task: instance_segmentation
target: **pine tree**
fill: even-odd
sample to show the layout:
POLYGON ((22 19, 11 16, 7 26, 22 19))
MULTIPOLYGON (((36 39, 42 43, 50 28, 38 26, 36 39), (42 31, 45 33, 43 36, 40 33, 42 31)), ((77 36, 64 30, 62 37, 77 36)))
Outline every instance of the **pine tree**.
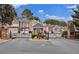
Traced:
POLYGON ((78 27, 79 27, 79 6, 77 6, 76 9, 73 9, 74 14, 72 16, 74 25, 78 27))
POLYGON ((73 9, 74 14, 72 15, 73 21, 72 21, 75 26, 76 31, 75 32, 76 37, 79 37, 79 6, 76 6, 76 9, 73 9))

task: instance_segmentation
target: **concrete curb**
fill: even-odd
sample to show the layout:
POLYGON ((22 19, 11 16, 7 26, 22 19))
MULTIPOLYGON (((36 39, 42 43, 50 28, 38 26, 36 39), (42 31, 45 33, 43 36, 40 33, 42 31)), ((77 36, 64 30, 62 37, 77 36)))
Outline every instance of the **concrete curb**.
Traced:
POLYGON ((50 40, 39 39, 41 40, 37 39, 30 39, 30 41, 48 41, 50 40))
MULTIPOLYGON (((1 42, 0 43, 0 44, 5 43, 11 40, 12 39, 7 39, 9 40, 5 40, 1 42)), ((1 39, 0 38, 0 40, 1 40, 1 39)))

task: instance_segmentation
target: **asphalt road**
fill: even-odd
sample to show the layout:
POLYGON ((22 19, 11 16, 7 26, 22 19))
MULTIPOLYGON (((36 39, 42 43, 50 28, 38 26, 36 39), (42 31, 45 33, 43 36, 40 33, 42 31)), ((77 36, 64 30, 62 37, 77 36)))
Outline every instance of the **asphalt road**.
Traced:
POLYGON ((30 40, 27 38, 16 38, 18 39, 9 40, 9 41, 4 43, 0 43, 0 54, 78 54, 79 52, 79 41, 75 41, 62 38, 50 38, 50 40, 46 41, 34 41, 36 40, 32 41, 34 40, 30 40))

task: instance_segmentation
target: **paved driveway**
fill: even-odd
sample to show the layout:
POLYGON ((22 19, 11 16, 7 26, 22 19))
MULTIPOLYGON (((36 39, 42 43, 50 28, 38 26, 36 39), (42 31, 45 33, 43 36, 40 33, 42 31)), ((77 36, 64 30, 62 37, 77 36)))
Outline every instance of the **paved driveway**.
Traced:
POLYGON ((28 53, 26 54, 31 53, 37 54, 35 53, 48 54, 61 54, 65 53, 63 54, 71 53, 69 54, 74 53, 79 53, 79 41, 75 41, 62 38, 50 38, 50 40, 48 41, 37 41, 29 40, 26 38, 16 38, 18 39, 11 40, 7 42, 3 43, 0 44, 0 54, 4 54, 11 53, 11 54, 16 53, 18 54, 19 53, 25 54, 28 53))

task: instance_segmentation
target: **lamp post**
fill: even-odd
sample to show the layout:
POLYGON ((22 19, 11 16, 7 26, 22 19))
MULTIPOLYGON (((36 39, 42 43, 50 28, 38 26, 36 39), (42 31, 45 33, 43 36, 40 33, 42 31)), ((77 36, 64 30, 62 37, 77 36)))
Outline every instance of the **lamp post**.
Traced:
POLYGON ((48 34, 47 38, 48 36, 47 40, 49 40, 49 28, 47 26, 47 36, 48 34))
POLYGON ((47 40, 49 40, 49 33, 48 31, 48 36, 47 40))
MULTIPOLYGON (((18 28, 18 33, 20 33, 20 30, 21 30, 21 26, 20 26, 21 25, 20 20, 19 20, 19 28, 18 28)), ((19 19, 19 18, 18 18, 19 19)))

